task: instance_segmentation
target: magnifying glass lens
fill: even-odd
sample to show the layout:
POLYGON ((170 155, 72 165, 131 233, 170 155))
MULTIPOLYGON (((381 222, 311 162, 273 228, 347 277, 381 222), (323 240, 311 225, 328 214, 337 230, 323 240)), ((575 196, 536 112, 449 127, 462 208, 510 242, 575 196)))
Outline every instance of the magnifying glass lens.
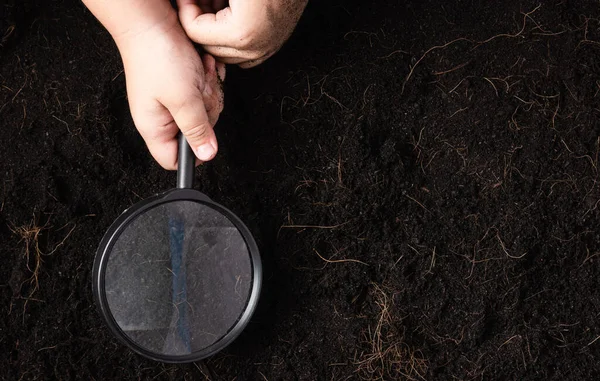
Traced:
POLYGON ((246 309, 252 292, 253 268, 249 249, 240 231, 226 216, 200 201, 176 200, 157 205, 141 213, 124 227, 109 251, 104 278, 104 286, 107 303, 115 323, 125 335, 142 349, 163 356, 184 356, 201 351, 219 341, 234 327, 246 309))

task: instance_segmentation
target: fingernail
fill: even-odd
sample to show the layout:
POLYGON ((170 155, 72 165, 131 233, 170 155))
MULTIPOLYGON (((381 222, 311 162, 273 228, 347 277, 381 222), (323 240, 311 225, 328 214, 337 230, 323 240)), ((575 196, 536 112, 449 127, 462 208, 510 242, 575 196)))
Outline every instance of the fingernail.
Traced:
POLYGON ((217 150, 215 146, 210 142, 206 142, 197 148, 196 155, 200 160, 204 161, 208 161, 212 159, 215 155, 217 150))

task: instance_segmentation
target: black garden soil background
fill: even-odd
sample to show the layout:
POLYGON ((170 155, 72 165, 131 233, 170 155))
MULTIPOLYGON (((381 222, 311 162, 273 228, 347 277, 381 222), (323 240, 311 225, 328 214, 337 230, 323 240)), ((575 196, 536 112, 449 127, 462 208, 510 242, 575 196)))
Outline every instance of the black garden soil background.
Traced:
POLYGON ((76 379, 235 380, 491 380, 596 380, 600 357, 600 171, 600 4, 597 0, 577 1, 312 1, 291 40, 280 53, 259 68, 246 71, 230 67, 226 84, 226 108, 218 125, 219 157, 197 170, 197 188, 233 210, 249 225, 261 248, 266 274, 259 310, 244 334, 222 354, 195 364, 163 365, 135 355, 112 338, 95 308, 91 292, 91 269, 97 244, 112 221, 131 204, 174 186, 175 175, 154 164, 132 123, 128 108, 121 62, 110 37, 78 1, 1 0, 0 11, 0 378, 8 380, 76 379))

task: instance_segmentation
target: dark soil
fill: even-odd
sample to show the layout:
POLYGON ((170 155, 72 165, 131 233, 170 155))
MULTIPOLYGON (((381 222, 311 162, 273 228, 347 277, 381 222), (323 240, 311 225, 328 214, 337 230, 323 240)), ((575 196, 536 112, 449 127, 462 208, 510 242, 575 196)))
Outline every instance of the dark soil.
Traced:
POLYGON ((126 101, 125 82, 118 53, 107 33, 78 1, 1 0, 0 15, 0 367, 3 380, 31 379, 288 380, 400 379, 429 380, 596 380, 600 351, 600 171, 600 13, 598 1, 448 1, 420 0, 378 2, 338 0, 311 2, 293 37, 281 52, 259 68, 245 71, 230 66, 226 86, 226 108, 217 129, 221 149, 217 158, 197 171, 197 188, 230 208, 246 222, 258 241, 266 272, 259 310, 243 335, 222 354, 191 365, 163 365, 135 355, 111 336, 94 305, 91 290, 91 269, 97 244, 112 221, 131 204, 174 186, 175 175, 154 164, 132 123, 126 101))

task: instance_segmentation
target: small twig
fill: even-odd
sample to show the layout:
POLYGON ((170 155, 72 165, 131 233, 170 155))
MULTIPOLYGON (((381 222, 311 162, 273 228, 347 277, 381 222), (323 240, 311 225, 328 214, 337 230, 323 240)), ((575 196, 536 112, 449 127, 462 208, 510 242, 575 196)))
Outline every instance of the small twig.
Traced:
POLYGON ((432 47, 425 52, 416 62, 411 68, 408 74, 403 83, 401 90, 401 94, 403 94, 407 83, 413 75, 415 69, 426 57, 430 53, 435 50, 447 48, 449 46, 457 42, 464 41, 470 41, 468 38, 461 37, 442 45, 432 47))
POLYGON ((396 50, 385 56, 380 57, 376 58, 379 60, 388 58, 396 54, 400 53, 404 54, 408 54, 410 53, 402 50, 396 50))
POLYGON ((463 108, 462 108, 456 111, 451 115, 448 117, 451 118, 460 113, 461 112, 465 111, 469 108, 467 107, 463 108))
POLYGON ((350 262, 363 264, 368 266, 368 264, 364 262, 354 259, 347 259, 333 260, 324 258, 317 250, 313 248, 313 251, 316 253, 318 257, 327 263, 343 263, 350 262))
POLYGON ((52 349, 54 349, 58 347, 58 345, 54 345, 54 346, 45 347, 38 349, 38 352, 45 350, 52 349))
MULTIPOLYGON (((407 83, 411 78, 413 74, 416 67, 432 52, 439 49, 444 49, 453 44, 457 42, 463 41, 467 41, 476 44, 476 45, 473 49, 485 44, 495 39, 503 37, 512 38, 520 37, 524 33, 527 23, 527 19, 542 6, 540 4, 531 11, 523 14, 523 24, 521 29, 517 33, 513 34, 505 33, 496 35, 482 41, 474 41, 470 39, 464 37, 458 38, 442 45, 432 47, 425 52, 416 62, 411 68, 408 74, 403 83, 401 90, 401 94, 403 94, 407 83)), ((451 69, 451 71, 460 69, 463 66, 459 66, 454 69, 451 69)), ((446 72, 441 72, 440 75, 446 72)))
POLYGON ((496 35, 491 37, 486 40, 478 42, 478 45, 482 45, 487 43, 497 38, 504 37, 511 38, 515 38, 521 36, 525 30, 527 22, 527 18, 529 18, 531 14, 535 13, 541 7, 541 3, 538 6, 531 11, 527 13, 523 14, 523 24, 521 30, 515 34, 507 34, 507 33, 496 35))
POLYGON ((435 265, 436 249, 436 247, 434 247, 432 254, 432 256, 429 269, 428 270, 425 274, 430 274, 433 272, 431 271, 435 265))
POLYGON ((323 91, 322 94, 329 98, 331 100, 338 105, 341 109, 345 111, 349 111, 349 109, 340 102, 337 99, 330 95, 326 92, 323 91))
POLYGON ((111 81, 112 82, 114 82, 120 75, 124 73, 124 70, 122 70, 114 76, 111 81))
POLYGON ((495 91, 497 97, 498 96, 499 96, 498 90, 497 89, 495 85, 489 78, 485 77, 484 78, 485 80, 491 84, 495 91))
POLYGON ((510 258, 515 259, 520 259, 524 257, 527 253, 528 252, 526 252, 519 256, 514 256, 508 253, 508 252, 504 243, 501 239, 499 235, 499 232, 497 231, 496 237, 498 240, 504 253, 510 258))
POLYGON ((589 346, 595 342, 600 339, 600 336, 597 337, 589 343, 586 345, 589 346))
POLYGON ((472 61, 467 61, 469 62, 466 62, 448 70, 439 72, 434 72, 433 74, 437 76, 441 76, 442 75, 447 74, 460 69, 464 67, 470 63, 472 61))
MULTIPOLYGON (((75 229, 78 226, 75 224, 66 235, 61 242, 56 245, 52 251, 46 254, 44 254, 42 255, 48 256, 52 255, 59 247, 63 245, 68 238, 75 229)), ((58 230, 60 230, 59 228, 58 230)))
POLYGON ((205 378, 206 380, 211 381, 211 373, 210 371, 204 362, 201 362, 202 367, 201 367, 196 363, 195 362, 193 363, 195 366, 205 378), (205 372, 206 370, 206 374, 205 372))
POLYGON ((408 195, 404 195, 408 198, 416 203, 422 208, 426 211, 430 213, 433 213, 428 209, 421 203, 412 197, 408 195))
POLYGON ((65 125, 69 133, 71 134, 70 127, 69 129, 69 124, 65 121, 61 119, 60 119, 54 115, 52 115, 52 117, 65 125))
POLYGON ((519 335, 515 335, 511 337, 498 347, 498 349, 502 348, 503 346, 507 344, 511 341, 516 338, 521 338, 521 336, 519 335))

